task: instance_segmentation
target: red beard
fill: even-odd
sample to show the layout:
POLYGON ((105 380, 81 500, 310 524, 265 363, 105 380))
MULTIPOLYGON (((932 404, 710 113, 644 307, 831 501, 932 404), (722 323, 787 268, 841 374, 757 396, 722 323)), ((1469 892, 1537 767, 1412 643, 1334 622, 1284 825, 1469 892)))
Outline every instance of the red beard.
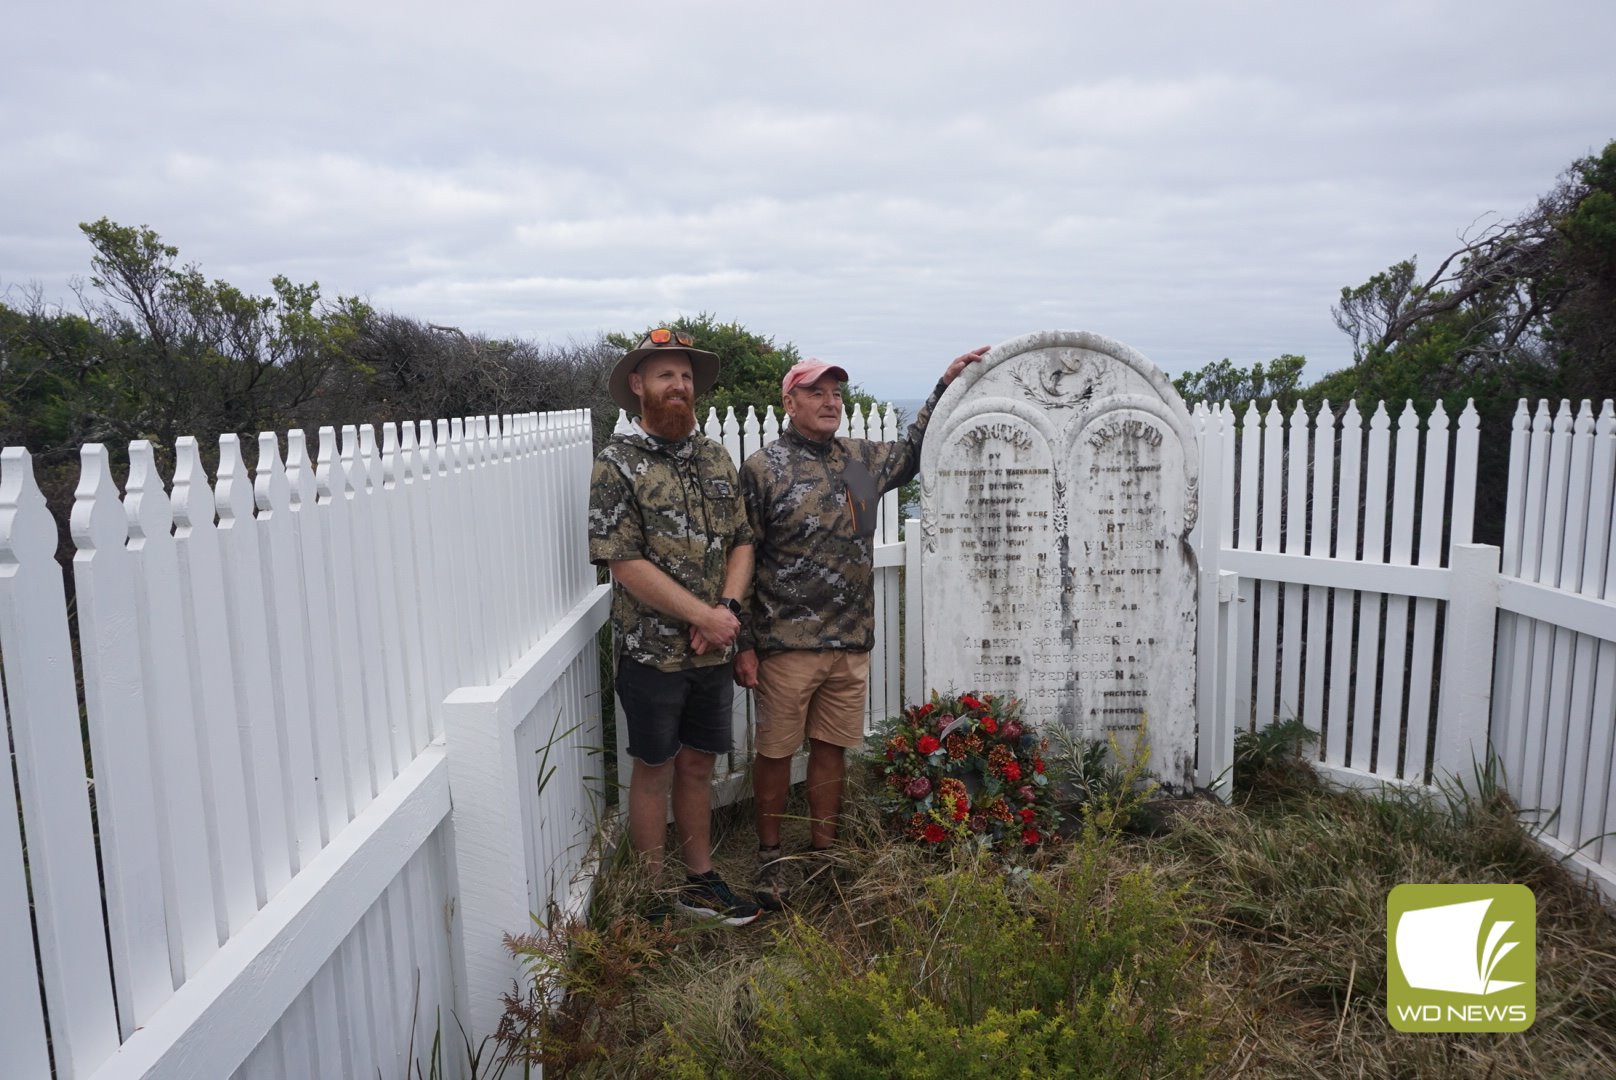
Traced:
POLYGON ((696 422, 692 404, 684 399, 670 399, 666 397, 642 398, 641 426, 648 431, 663 437, 677 440, 686 437, 694 430, 696 422))

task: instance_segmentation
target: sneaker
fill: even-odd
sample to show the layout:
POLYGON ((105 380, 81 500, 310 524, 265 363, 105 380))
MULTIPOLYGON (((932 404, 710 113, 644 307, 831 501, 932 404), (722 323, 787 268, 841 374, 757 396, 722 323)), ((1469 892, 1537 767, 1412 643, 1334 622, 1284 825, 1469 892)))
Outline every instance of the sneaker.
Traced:
POLYGON ((780 911, 792 890, 787 880, 788 874, 793 868, 784 856, 780 845, 758 849, 755 896, 759 904, 765 909, 772 911, 780 911))
POLYGON ((715 871, 711 870, 703 874, 687 876, 687 885, 677 894, 676 903, 679 909, 688 915, 701 918, 715 918, 730 926, 744 926, 760 917, 759 905, 738 898, 715 871))

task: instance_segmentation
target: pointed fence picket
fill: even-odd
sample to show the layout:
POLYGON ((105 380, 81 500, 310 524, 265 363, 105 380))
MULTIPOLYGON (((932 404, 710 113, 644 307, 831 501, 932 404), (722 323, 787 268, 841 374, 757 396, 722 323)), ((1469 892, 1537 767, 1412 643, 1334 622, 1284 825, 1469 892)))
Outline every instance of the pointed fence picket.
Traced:
MULTIPOLYGON (((1305 551, 1307 520, 1306 508, 1309 461, 1309 418, 1299 401, 1287 421, 1286 474, 1284 551, 1289 554, 1301 554, 1305 551)), ((1301 692, 1303 665, 1303 645, 1306 635, 1303 619, 1304 586, 1292 584, 1283 586, 1283 638, 1279 700, 1280 715, 1295 717, 1302 714, 1301 692)))
MULTIPOLYGON (((1283 474, 1284 441, 1282 434, 1282 415, 1276 401, 1263 416, 1261 430, 1262 450, 1259 475, 1252 471, 1243 479, 1254 491, 1260 490, 1260 502, 1254 524, 1258 537, 1257 549, 1264 552, 1280 552, 1284 512, 1281 498, 1283 474)), ((1257 623, 1255 707, 1258 726, 1265 727, 1276 719, 1276 670, 1279 657, 1279 594, 1284 584, 1260 578, 1256 583, 1256 615, 1257 623)), ((1258 469, 1257 455, 1253 455, 1247 469, 1258 469)))
MULTIPOLYGON (((1329 401, 1321 402, 1318 422, 1313 425, 1309 451, 1307 455, 1311 489, 1308 499, 1310 512, 1306 551, 1307 556, 1315 559, 1328 558, 1334 525, 1335 457, 1335 424, 1329 401)), ((1331 590, 1313 584, 1308 587, 1307 620, 1303 640, 1306 656, 1302 718, 1311 731, 1325 731, 1325 678, 1328 662, 1328 617, 1332 601, 1331 590)))
POLYGON ((209 825, 209 854, 221 942, 236 933, 258 907, 254 866, 262 857, 250 825, 246 793, 251 790, 245 770, 240 737, 241 724, 235 714, 234 671, 230 661, 222 562, 215 525, 215 500, 202 467, 195 439, 187 435, 177 442, 173 489, 174 541, 179 576, 183 646, 187 654, 193 714, 196 723, 202 797, 209 825))
MULTIPOLYGON (((1325 761, 1346 767, 1350 765, 1349 744, 1354 611, 1357 600, 1356 591, 1336 589, 1332 596, 1332 615, 1329 706, 1325 721, 1325 761)), ((1339 448, 1340 473, 1334 501, 1336 528, 1333 559, 1351 561, 1357 560, 1357 548, 1362 450, 1361 416, 1355 402, 1349 402, 1340 423, 1339 448)))
POLYGON ((80 480, 70 521, 76 549, 73 566, 79 621, 87 724, 94 761, 106 763, 96 774, 96 793, 112 963, 122 1037, 144 1024, 173 991, 174 977, 170 966, 157 807, 152 771, 144 765, 151 736, 142 669, 133 557, 127 549, 129 525, 102 446, 92 445, 82 448, 80 480), (134 768, 118 768, 121 762, 138 763, 134 768))
POLYGON ((242 734, 240 749, 252 844, 256 910, 279 892, 296 868, 290 850, 290 827, 282 751, 278 741, 268 656, 268 627, 263 615, 268 607, 259 570, 263 559, 253 519, 253 493, 236 435, 221 436, 216 490, 223 599, 229 624, 225 636, 235 711, 242 734))

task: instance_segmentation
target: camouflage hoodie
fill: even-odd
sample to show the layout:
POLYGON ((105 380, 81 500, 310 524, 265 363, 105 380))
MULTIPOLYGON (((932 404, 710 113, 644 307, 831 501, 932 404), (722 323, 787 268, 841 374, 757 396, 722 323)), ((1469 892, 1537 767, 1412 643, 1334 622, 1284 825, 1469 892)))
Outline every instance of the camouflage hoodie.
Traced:
POLYGON ((814 442, 787 428, 776 441, 749 456, 741 468, 741 487, 754 539, 755 572, 747 623, 739 645, 766 654, 789 650, 870 650, 874 644, 873 534, 880 495, 905 483, 917 474, 925 426, 944 388, 940 381, 903 438, 892 443, 836 437, 825 443, 814 442))
MULTIPOLYGON (((636 431, 614 434, 597 455, 592 472, 589 505, 589 556, 596 566, 623 559, 647 559, 699 599, 716 603, 722 594, 728 555, 733 548, 752 543, 752 535, 742 508, 736 469, 724 447, 698 432, 674 443, 636 431)), ((613 584, 612 618, 622 652, 641 663, 666 671, 722 664, 731 658, 729 653, 711 652, 698 657, 690 649, 688 624, 663 614, 635 599, 624 587, 613 584)))

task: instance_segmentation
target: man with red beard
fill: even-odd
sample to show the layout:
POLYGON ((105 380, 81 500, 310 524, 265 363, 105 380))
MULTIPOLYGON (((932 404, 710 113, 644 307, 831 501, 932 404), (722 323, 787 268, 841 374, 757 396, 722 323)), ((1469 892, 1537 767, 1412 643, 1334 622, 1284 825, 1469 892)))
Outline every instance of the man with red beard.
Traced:
POLYGON ((660 881, 669 795, 687 877, 674 902, 685 913, 742 926, 758 917, 758 906, 736 897, 712 866, 710 788, 716 755, 732 750, 733 654, 741 607, 752 573, 752 536, 740 497, 737 471, 725 449, 696 430, 694 400, 716 384, 719 364, 715 354, 695 348, 689 334, 659 327, 617 363, 608 384, 613 400, 638 420, 627 433, 614 434, 598 454, 592 472, 589 515, 590 559, 609 568, 613 582, 612 618, 617 641, 615 686, 626 718, 632 770, 628 795, 629 837, 655 885, 660 881))

